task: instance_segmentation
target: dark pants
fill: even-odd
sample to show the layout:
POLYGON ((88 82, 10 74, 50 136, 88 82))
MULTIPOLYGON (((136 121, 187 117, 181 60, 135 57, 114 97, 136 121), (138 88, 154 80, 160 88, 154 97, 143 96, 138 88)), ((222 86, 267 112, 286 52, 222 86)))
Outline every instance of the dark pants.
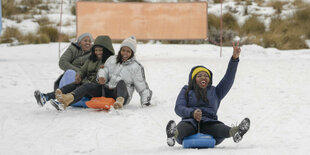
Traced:
MULTIPOLYGON (((216 145, 220 144, 225 138, 229 138, 230 137, 229 133, 230 127, 221 122, 203 122, 205 123, 201 123, 200 130, 201 133, 212 135, 216 141, 216 145)), ((193 125, 189 122, 181 121, 177 126, 178 133, 178 137, 176 139, 179 144, 182 144, 184 138, 188 136, 190 136, 197 133, 198 132, 193 125)))
MULTIPOLYGON (((119 81, 116 87, 117 88, 111 89, 105 88, 104 86, 94 83, 77 84, 73 83, 66 85, 59 89, 61 90, 63 94, 72 93, 74 96, 74 100, 71 104, 75 103, 81 100, 84 96, 87 97, 91 98, 92 97, 102 97, 100 96, 110 97, 115 99, 118 97, 124 97, 125 101, 124 102, 125 105, 129 96, 125 82, 122 80, 120 81, 119 81)), ((55 96, 55 91, 46 94, 44 94, 48 96, 48 100, 57 98, 55 96)))
POLYGON ((126 85, 124 81, 122 80, 120 81, 119 81, 115 89, 109 89, 104 87, 104 86, 94 83, 88 83, 81 85, 72 83, 61 88, 60 89, 64 94, 72 92, 70 93, 72 93, 74 97, 74 101, 71 104, 75 103, 81 100, 84 96, 87 97, 91 98, 94 97, 99 97, 103 96, 112 98, 116 99, 118 97, 124 97, 125 101, 125 104, 129 96, 128 97, 128 93, 126 85))
MULTIPOLYGON (((74 81, 73 83, 66 85, 59 89, 64 93, 64 94, 72 92, 72 91, 81 86, 83 85, 79 84, 76 84, 74 81)), ((50 92, 44 95, 48 96, 48 100, 52 99, 56 99, 55 92, 56 91, 50 92)))

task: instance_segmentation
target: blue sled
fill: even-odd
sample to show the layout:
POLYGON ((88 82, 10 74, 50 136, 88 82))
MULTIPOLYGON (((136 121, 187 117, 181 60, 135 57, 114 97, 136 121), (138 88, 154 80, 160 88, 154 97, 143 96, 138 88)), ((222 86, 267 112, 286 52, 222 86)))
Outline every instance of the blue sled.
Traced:
POLYGON ((206 134, 198 133, 196 134, 195 134, 191 136, 185 137, 183 141, 183 148, 214 148, 216 142, 214 138, 210 135, 206 134))
POLYGON ((75 103, 70 105, 70 106, 77 107, 88 108, 88 105, 87 107, 86 102, 90 100, 89 98, 85 97, 84 96, 81 100, 75 103))

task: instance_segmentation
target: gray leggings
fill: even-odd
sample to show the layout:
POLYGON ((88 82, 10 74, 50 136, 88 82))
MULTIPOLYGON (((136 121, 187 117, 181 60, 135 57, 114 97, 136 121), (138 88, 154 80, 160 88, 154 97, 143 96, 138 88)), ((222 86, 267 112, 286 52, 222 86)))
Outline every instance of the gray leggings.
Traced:
MULTIPOLYGON (((216 145, 220 144, 225 138, 229 138, 230 137, 229 133, 230 127, 221 122, 217 121, 218 122, 205 122, 201 123, 200 130, 201 133, 212 135, 216 141, 216 145)), ((198 132, 194 126, 189 122, 181 121, 177 126, 178 133, 178 137, 176 139, 179 144, 182 144, 184 138, 188 136, 190 136, 197 133, 198 132)))

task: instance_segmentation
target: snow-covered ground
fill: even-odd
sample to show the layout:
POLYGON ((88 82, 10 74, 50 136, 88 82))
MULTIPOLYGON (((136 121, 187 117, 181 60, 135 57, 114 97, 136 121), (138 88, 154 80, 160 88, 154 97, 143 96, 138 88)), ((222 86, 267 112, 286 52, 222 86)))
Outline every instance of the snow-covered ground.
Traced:
MULTIPOLYGON (((310 89, 310 50, 279 51, 275 49, 265 49, 259 46, 253 45, 242 46, 242 52, 234 85, 222 102, 218 114, 220 120, 229 125, 239 122, 245 117, 249 117, 251 121, 251 128, 240 143, 236 144, 231 138, 226 140, 221 144, 213 149, 184 149, 178 144, 174 147, 168 147, 166 143, 165 127, 167 122, 172 119, 179 122, 180 118, 174 112, 175 100, 182 86, 187 83, 189 71, 195 65, 205 65, 214 72, 214 84, 218 83, 225 73, 228 61, 232 53, 232 47, 224 47, 222 58, 219 53, 219 47, 211 45, 181 45, 139 44, 137 50, 137 59, 144 65, 147 80, 150 87, 153 91, 152 106, 141 109, 139 98, 136 92, 132 102, 122 110, 106 112, 92 109, 70 108, 62 112, 57 112, 50 104, 42 108, 37 105, 33 95, 34 90, 39 89, 44 92, 52 91, 54 81, 62 72, 58 66, 58 43, 37 45, 29 45, 9 47, 3 44, 0 47, 0 155, 30 154, 56 155, 83 154, 167 154, 171 155, 188 154, 288 154, 308 154, 310 150, 308 146, 310 142, 310 116, 309 112, 310 106, 310 99, 309 95, 310 89)), ((120 45, 115 43, 114 48, 118 51, 120 45)), ((69 43, 61 43, 63 49, 69 43)))

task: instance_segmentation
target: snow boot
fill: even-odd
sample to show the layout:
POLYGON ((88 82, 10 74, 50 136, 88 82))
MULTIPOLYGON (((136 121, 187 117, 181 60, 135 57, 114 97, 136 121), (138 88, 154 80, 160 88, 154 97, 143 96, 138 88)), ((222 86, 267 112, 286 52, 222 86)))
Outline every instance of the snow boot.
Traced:
POLYGON ((64 110, 74 101, 74 97, 72 93, 65 94, 64 95, 60 89, 57 89, 55 92, 56 99, 61 103, 64 105, 64 107, 63 105, 64 110))
POLYGON ((242 140, 244 134, 249 130, 250 126, 250 122, 249 118, 244 118, 246 119, 243 119, 241 123, 236 127, 232 127, 230 131, 230 133, 232 132, 236 132, 233 134, 233 138, 234 142, 238 143, 239 142, 242 140))
POLYGON ((50 102, 53 107, 57 110, 60 111, 64 110, 64 105, 61 103, 60 103, 57 101, 53 99, 51 99, 50 102))
POLYGON ((61 90, 60 89, 56 89, 55 94, 56 99, 63 97, 61 95, 63 94, 61 90))
POLYGON ((63 103, 64 107, 64 111, 74 100, 74 97, 72 93, 67 93, 69 94, 63 94, 62 97, 62 101, 58 101, 61 103, 63 103))
POLYGON ((116 109, 121 109, 123 106, 124 102, 124 98, 120 96, 121 97, 117 97, 116 100, 116 101, 113 106, 115 110, 116 109))
POLYGON ((169 145, 171 147, 175 145, 175 137, 177 132, 176 125, 175 121, 174 120, 170 120, 167 125, 166 127, 167 141, 168 147, 169 145))
POLYGON ((36 100, 38 105, 42 107, 43 107, 43 105, 47 102, 48 98, 47 96, 43 94, 38 90, 37 89, 34 93, 34 96, 36 100))

